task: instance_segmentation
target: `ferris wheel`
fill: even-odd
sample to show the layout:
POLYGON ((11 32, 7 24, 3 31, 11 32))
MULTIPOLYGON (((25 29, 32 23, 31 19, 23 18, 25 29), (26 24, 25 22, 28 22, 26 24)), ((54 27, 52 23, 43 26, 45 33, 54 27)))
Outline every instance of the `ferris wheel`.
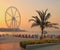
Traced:
POLYGON ((21 22, 21 18, 19 10, 15 7, 13 6, 9 7, 8 7, 5 13, 5 21, 8 27, 11 28, 18 28, 21 22))

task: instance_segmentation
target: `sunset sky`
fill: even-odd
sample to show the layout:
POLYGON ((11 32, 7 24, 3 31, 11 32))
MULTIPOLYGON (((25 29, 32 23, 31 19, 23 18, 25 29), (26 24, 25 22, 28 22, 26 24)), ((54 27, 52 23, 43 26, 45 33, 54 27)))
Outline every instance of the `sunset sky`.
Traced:
POLYGON ((48 12, 52 13, 51 14, 51 18, 48 20, 54 23, 58 23, 60 27, 60 0, 0 0, 0 28, 6 28, 7 26, 5 22, 5 12, 7 8, 11 6, 15 6, 19 11, 21 16, 21 22, 20 27, 21 29, 32 30, 34 31, 35 29, 36 31, 41 30, 37 27, 31 29, 31 25, 32 23, 27 21, 34 15, 38 15, 35 10, 44 10, 48 9, 48 12))

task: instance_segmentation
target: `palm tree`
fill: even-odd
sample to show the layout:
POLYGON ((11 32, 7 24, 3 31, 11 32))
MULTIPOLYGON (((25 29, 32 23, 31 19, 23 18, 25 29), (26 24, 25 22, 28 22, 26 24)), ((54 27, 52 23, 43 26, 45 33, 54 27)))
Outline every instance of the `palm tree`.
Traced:
POLYGON ((55 26, 59 24, 55 23, 52 23, 47 20, 49 19, 51 15, 52 14, 48 13, 47 12, 48 9, 44 10, 46 11, 40 11, 36 10, 37 14, 38 12, 39 17, 37 16, 33 16, 31 17, 33 18, 28 21, 33 21, 32 26, 30 27, 39 26, 40 26, 42 33, 41 34, 41 38, 43 38, 44 29, 47 27, 48 28, 49 27, 50 28, 54 28, 58 29, 59 28, 55 26))

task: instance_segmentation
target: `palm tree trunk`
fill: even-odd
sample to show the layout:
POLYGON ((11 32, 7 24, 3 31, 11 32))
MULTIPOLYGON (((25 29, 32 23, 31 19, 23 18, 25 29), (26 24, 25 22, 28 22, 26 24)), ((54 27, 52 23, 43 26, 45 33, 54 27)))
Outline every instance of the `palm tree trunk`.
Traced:
POLYGON ((42 30, 41 35, 40 39, 43 39, 43 31, 44 29, 42 27, 41 32, 42 30))

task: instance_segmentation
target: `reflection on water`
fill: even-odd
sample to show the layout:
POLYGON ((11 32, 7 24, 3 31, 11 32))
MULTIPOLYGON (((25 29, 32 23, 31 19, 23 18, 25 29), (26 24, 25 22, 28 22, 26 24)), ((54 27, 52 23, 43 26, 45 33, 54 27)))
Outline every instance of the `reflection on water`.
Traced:
POLYGON ((11 42, 9 43, 0 43, 0 50, 23 50, 25 49, 21 48, 18 42, 11 42))

